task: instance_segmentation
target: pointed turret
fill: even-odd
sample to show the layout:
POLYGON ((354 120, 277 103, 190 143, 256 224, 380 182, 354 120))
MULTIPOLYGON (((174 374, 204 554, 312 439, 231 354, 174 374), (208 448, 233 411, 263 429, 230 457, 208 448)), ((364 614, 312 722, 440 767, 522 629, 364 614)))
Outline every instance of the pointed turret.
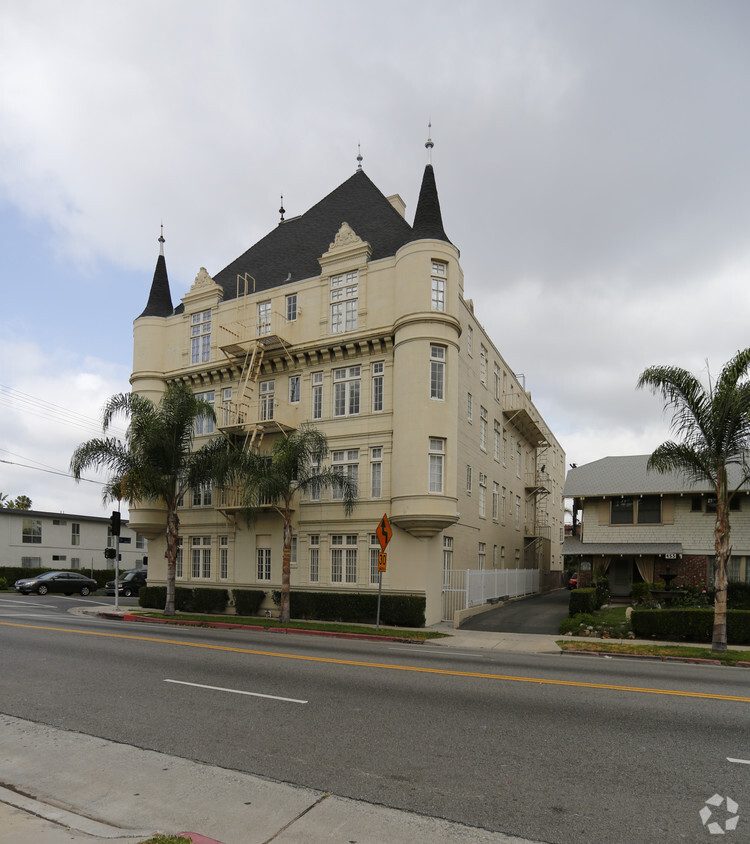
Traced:
POLYGON ((156 265, 148 301, 146 307, 139 317, 152 316, 163 317, 172 316, 173 308, 164 253, 164 245, 163 228, 159 238, 160 250, 156 265))
POLYGON ((449 243, 451 242, 444 230, 433 167, 429 163, 425 169, 414 219, 412 240, 428 239, 441 240, 449 243))

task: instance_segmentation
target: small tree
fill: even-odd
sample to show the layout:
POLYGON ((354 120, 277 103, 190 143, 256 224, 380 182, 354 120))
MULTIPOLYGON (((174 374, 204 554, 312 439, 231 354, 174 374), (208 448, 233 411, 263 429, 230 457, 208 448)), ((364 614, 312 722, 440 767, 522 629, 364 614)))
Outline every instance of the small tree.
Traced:
POLYGON ((326 436, 312 425, 306 423, 292 433, 277 439, 270 454, 262 454, 254 450, 237 456, 236 460, 229 458, 223 478, 225 482, 232 478, 239 483, 243 500, 252 514, 262 505, 273 505, 283 519, 283 544, 280 622, 288 622, 290 617, 290 583, 292 524, 292 502, 297 493, 334 488, 341 499, 346 516, 354 510, 357 491, 356 484, 341 470, 321 466, 329 450, 326 436))
POLYGON ((103 492, 104 501, 125 499, 131 505, 151 500, 161 502, 166 508, 166 526, 167 590, 164 614, 173 615, 175 611, 175 584, 179 531, 178 502, 188 489, 211 482, 213 475, 213 456, 228 448, 224 439, 216 436, 199 450, 193 452, 193 441, 197 421, 206 419, 215 420, 215 412, 212 406, 195 395, 186 384, 170 383, 158 404, 138 394, 128 393, 115 395, 108 400, 103 411, 103 430, 105 434, 116 416, 122 414, 130 420, 124 442, 114 438, 93 439, 79 446, 73 454, 70 467, 77 481, 82 472, 91 467, 103 468, 111 473, 103 492))
POLYGON ((716 494, 715 549, 715 600, 712 651, 725 654, 727 647, 726 621, 727 599, 727 570, 731 556, 729 507, 733 494, 750 479, 746 457, 750 432, 750 384, 747 379, 750 356, 750 348, 736 354, 723 368, 715 384, 709 383, 707 390, 692 373, 675 366, 652 366, 641 373, 637 383, 638 388, 649 387, 654 394, 661 394, 666 407, 673 410, 671 428, 682 442, 666 441, 654 451, 648 461, 648 468, 660 472, 681 472, 693 481, 710 483, 716 494), (741 475, 735 490, 730 490, 727 469, 733 465, 740 467, 741 475))

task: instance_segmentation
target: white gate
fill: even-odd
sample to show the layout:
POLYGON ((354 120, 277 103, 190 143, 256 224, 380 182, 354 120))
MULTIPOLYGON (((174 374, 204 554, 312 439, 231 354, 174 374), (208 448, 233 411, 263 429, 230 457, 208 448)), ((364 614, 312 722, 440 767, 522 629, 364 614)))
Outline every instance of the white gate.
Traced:
POLYGON ((442 597, 442 620, 452 622, 456 611, 485 604, 490 601, 506 597, 515 597, 537 593, 539 589, 539 569, 491 569, 487 570, 445 570, 442 597))

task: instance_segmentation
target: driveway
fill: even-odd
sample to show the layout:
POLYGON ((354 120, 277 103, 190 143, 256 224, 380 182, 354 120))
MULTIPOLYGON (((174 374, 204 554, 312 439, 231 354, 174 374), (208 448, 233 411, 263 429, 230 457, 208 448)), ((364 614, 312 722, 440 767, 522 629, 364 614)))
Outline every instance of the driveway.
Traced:
POLYGON ((567 616, 570 592, 566 589, 558 589, 551 592, 513 601, 489 611, 470 618, 462 625, 462 629, 495 632, 541 634, 557 635, 560 621, 567 616))

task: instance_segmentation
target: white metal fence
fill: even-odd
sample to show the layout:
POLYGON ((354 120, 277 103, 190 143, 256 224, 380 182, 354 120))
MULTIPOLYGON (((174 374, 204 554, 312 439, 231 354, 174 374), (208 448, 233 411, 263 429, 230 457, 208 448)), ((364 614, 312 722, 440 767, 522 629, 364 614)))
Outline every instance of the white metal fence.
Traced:
POLYGON ((516 597, 539 592, 539 569, 490 569, 488 570, 452 570, 444 571, 442 616, 444 621, 453 621, 455 612, 464 609, 485 604, 490 601, 506 597, 516 597))

